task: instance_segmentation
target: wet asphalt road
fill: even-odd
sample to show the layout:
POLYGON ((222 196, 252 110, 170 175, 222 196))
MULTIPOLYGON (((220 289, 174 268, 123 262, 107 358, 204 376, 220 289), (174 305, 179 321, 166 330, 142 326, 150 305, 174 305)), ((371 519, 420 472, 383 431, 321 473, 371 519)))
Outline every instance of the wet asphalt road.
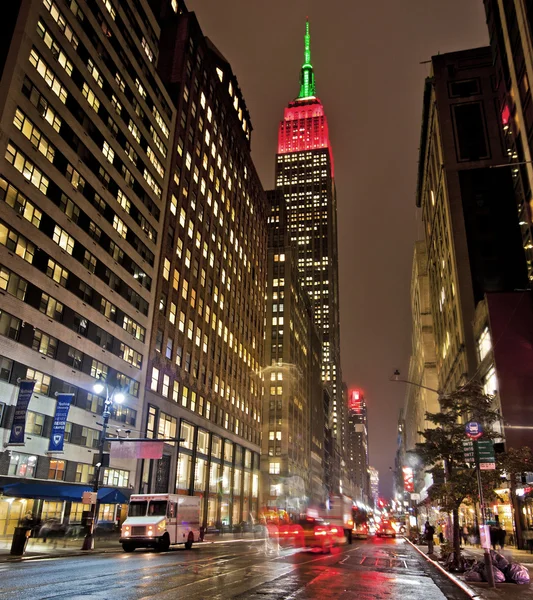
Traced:
POLYGON ((190 551, 178 549, 162 554, 146 551, 137 551, 132 554, 119 553, 37 560, 0 564, 0 599, 5 600, 39 600, 52 599, 85 600, 222 600, 229 599, 276 600, 280 599, 361 600, 439 600, 443 599, 464 600, 468 597, 432 566, 402 539, 371 539, 335 548, 330 555, 292 549, 281 549, 278 554, 262 542, 242 542, 222 544, 197 545, 190 551))

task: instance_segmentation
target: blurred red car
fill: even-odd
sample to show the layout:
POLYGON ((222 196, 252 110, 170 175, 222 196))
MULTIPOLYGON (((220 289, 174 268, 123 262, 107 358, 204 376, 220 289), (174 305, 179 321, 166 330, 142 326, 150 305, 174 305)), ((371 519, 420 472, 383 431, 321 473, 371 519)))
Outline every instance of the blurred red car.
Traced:
POLYGON ((358 523, 360 524, 355 524, 353 529, 352 532, 352 537, 362 539, 367 539, 369 534, 369 528, 367 523, 358 523))
POLYGON ((382 537, 389 536, 395 539, 396 535, 396 531, 390 521, 386 520, 382 520, 380 524, 376 533, 377 537, 382 537))
POLYGON ((279 527, 279 535, 280 545, 285 546, 292 546, 300 548, 316 548, 320 549, 324 552, 329 552, 333 546, 337 543, 338 537, 343 535, 343 531, 334 526, 330 526, 321 519, 312 517, 308 517, 293 524, 286 524, 279 527))

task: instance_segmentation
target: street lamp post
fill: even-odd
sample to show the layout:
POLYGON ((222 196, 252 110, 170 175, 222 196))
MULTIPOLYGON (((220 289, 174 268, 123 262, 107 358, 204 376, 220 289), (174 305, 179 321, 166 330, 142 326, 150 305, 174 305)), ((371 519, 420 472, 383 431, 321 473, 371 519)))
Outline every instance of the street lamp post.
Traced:
POLYGON ((95 466, 93 486, 93 500, 88 518, 88 530, 83 541, 82 550, 94 550, 94 532, 96 521, 97 512, 96 511, 98 502, 97 497, 100 485, 100 481, 104 457, 104 452, 106 435, 109 419, 111 414, 110 410, 113 403, 115 402, 119 404, 124 401, 125 396, 121 391, 117 391, 116 386, 110 394, 109 387, 105 379, 100 379, 93 385, 93 391, 97 394, 101 394, 105 388, 106 395, 103 408, 102 417, 102 429, 99 436, 98 451, 98 461, 95 466))

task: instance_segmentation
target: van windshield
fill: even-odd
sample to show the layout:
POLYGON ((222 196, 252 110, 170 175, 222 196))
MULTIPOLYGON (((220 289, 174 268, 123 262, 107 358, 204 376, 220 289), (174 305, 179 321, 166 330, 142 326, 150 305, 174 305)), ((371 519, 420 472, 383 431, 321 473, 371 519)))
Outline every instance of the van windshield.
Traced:
POLYGON ((148 512, 148 516, 165 516, 167 509, 167 500, 162 501, 160 500, 158 501, 151 501, 149 505, 148 512))
POLYGON ((139 517, 146 516, 146 514, 148 503, 147 501, 132 501, 129 505, 128 516, 133 517, 139 517))

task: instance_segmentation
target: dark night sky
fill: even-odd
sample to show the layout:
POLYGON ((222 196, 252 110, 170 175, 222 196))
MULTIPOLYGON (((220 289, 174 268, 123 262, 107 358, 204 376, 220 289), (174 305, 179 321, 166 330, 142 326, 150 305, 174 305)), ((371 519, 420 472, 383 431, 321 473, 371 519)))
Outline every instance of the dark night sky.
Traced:
POLYGON ((209 36, 232 65, 251 114, 253 158, 265 189, 273 187, 278 124, 287 103, 297 95, 306 15, 310 18, 312 58, 319 96, 325 106, 333 146, 338 204, 342 359, 343 377, 349 386, 360 386, 365 392, 369 411, 370 463, 380 470, 381 494, 390 496, 392 478, 388 468, 394 464, 397 417, 405 396, 405 385, 388 382, 389 375, 397 368, 407 375, 411 335, 409 290, 413 244, 418 232, 414 196, 415 191, 424 78, 429 74, 429 64, 419 64, 434 55, 488 44, 482 0, 329 0, 190 0, 186 0, 188 8, 196 12, 205 35, 209 36))

